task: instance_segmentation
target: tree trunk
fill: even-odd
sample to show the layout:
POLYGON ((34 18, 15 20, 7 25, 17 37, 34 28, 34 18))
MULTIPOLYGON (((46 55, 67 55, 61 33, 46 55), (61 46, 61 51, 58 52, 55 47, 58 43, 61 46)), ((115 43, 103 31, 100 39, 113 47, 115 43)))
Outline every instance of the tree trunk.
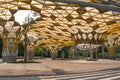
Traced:
POLYGON ((28 51, 28 60, 32 61, 34 58, 34 51, 33 53, 34 46, 30 45, 29 44, 28 51))
POLYGON ((93 52, 91 52, 90 55, 90 59, 93 60, 93 52))
POLYGON ((65 53, 64 55, 64 51, 62 51, 61 58, 64 59, 65 53))
POLYGON ((24 62, 27 62, 27 55, 28 57, 27 49, 27 45, 25 43, 24 48, 24 62))
POLYGON ((24 47, 24 62, 27 62, 28 58, 28 54, 27 49, 28 43, 27 45, 28 41, 27 36, 27 31, 25 31, 25 37, 24 44, 25 42, 24 47))

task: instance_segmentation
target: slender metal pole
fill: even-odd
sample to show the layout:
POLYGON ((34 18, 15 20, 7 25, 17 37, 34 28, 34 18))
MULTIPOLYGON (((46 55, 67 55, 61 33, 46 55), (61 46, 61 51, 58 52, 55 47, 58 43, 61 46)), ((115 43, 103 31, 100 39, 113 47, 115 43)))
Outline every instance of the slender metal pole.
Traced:
POLYGON ((24 51, 24 62, 27 62, 27 37, 26 39, 27 34, 25 32, 25 38, 24 51))
POLYGON ((97 40, 96 41, 96 61, 98 59, 97 54, 98 47, 97 40))

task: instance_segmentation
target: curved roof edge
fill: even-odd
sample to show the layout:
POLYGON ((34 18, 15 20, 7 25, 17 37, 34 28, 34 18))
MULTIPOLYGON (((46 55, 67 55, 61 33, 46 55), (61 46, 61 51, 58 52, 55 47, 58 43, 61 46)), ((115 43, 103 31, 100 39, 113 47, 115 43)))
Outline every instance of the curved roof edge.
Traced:
POLYGON ((74 4, 79 5, 83 7, 92 7, 96 8, 100 10, 108 10, 113 11, 120 12, 120 7, 111 5, 106 5, 98 3, 88 2, 81 1, 75 0, 50 0, 48 1, 56 2, 60 2, 70 4, 74 4))

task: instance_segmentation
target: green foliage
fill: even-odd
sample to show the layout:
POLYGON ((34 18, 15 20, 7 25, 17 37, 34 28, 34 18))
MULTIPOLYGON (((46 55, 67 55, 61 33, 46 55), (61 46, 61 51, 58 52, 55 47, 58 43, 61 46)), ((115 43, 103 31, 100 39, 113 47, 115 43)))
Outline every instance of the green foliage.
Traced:
POLYGON ((18 56, 24 56, 24 47, 22 43, 19 43, 18 48, 18 56))
POLYGON ((65 55, 64 51, 62 49, 60 57, 63 59, 64 59, 65 55))
POLYGON ((97 54, 98 58, 103 58, 103 54, 104 56, 108 51, 106 47, 104 45, 104 53, 102 53, 102 50, 103 46, 99 46, 97 50, 97 54))
POLYGON ((75 52, 76 55, 75 59, 87 59, 85 58, 89 57, 89 50, 87 49, 82 50, 76 49, 75 52))
POLYGON ((117 58, 120 58, 120 48, 119 46, 116 50, 117 56, 117 58))
POLYGON ((69 54, 70 56, 69 51, 69 50, 71 46, 66 46, 65 48, 64 46, 62 50, 64 51, 64 58, 69 58, 69 54))
POLYGON ((120 48, 119 46, 116 50, 116 52, 120 54, 120 48))
MULTIPOLYGON (((79 50, 74 48, 76 47, 70 46, 65 46, 67 47, 63 47, 61 51, 58 51, 58 56, 59 58, 63 58, 64 55, 64 59, 65 58, 72 59, 85 59, 90 56, 89 51, 90 50, 79 50), (64 54, 63 53, 64 51, 64 54)), ((103 46, 99 46, 101 47, 98 47, 97 52, 97 54, 99 58, 103 58, 102 49, 103 46)), ((106 47, 104 47, 104 53, 105 55, 108 51, 106 47)))
POLYGON ((71 46, 67 46, 63 47, 59 52, 58 50, 58 57, 64 59, 64 58, 68 58, 68 59, 72 57, 70 57, 71 53, 70 55, 71 51, 73 52, 73 47, 71 46))
POLYGON ((2 53, 3 43, 1 37, 0 39, 0 59, 2 57, 2 53))
POLYGON ((58 52, 58 57, 64 59, 62 58, 69 59, 82 59, 86 57, 87 55, 88 57, 88 51, 86 50, 81 50, 81 51, 74 48, 76 47, 70 46, 65 46, 67 47, 63 47, 61 51, 58 52), (63 55, 63 53, 64 53, 64 54, 63 55))
POLYGON ((35 56, 39 56, 40 58, 40 56, 45 57, 49 57, 49 55, 45 48, 43 48, 39 45, 40 46, 36 46, 34 49, 35 56))
POLYGON ((35 20, 32 18, 30 18, 30 21, 28 25, 31 26, 34 24, 35 24, 35 20))
POLYGON ((44 51, 41 47, 36 47, 34 50, 35 56, 45 56, 43 55, 44 51))
POLYGON ((104 48, 104 49, 105 54, 106 53, 108 52, 107 47, 104 48))
POLYGON ((80 56, 87 57, 89 52, 88 50, 79 50, 78 53, 79 55, 77 56, 80 56))

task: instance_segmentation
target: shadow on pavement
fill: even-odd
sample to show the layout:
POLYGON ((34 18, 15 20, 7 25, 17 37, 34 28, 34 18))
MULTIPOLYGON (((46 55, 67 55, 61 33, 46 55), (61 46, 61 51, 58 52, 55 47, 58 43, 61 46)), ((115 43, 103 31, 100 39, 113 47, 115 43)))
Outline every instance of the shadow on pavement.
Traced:
POLYGON ((31 61, 24 62, 22 59, 21 61, 13 62, 8 62, 11 63, 17 63, 15 64, 20 63, 41 63, 43 62, 31 61))

